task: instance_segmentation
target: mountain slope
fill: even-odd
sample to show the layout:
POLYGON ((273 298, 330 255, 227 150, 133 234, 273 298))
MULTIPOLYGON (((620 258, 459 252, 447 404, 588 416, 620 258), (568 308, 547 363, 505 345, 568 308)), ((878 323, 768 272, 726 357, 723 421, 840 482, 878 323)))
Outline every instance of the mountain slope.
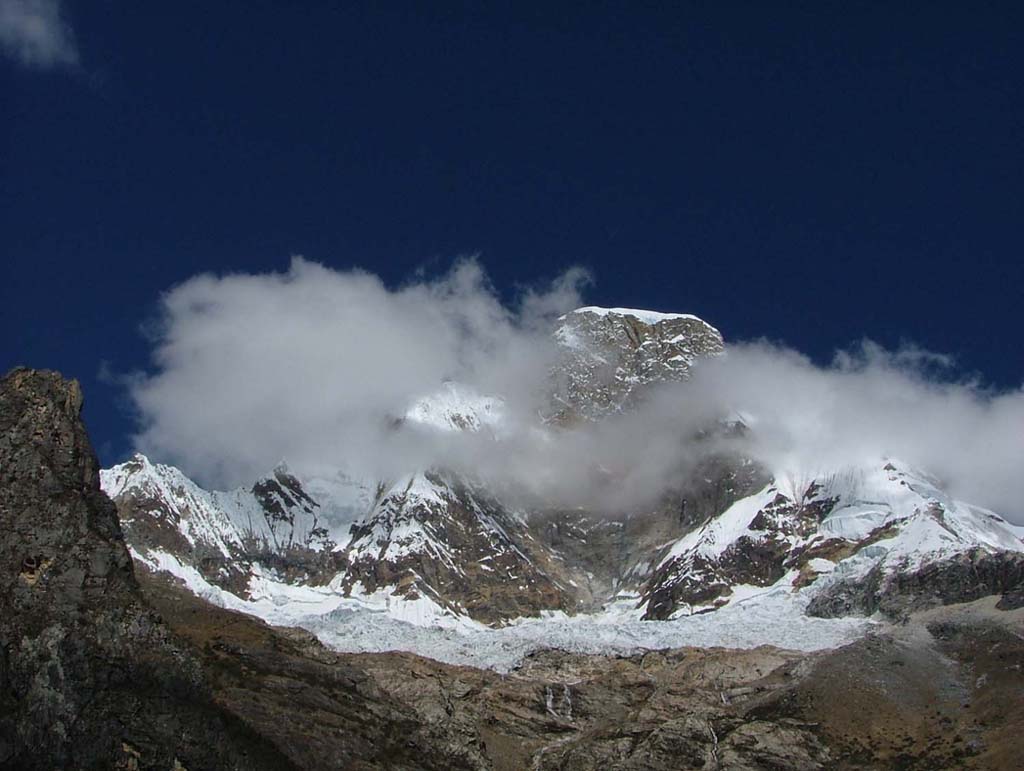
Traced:
POLYGON ((368 506, 369 490, 357 483, 340 478, 307 482, 311 492, 282 464, 269 475, 256 481, 251 488, 222 492, 204 490, 174 467, 153 463, 138 453, 130 461, 101 472, 102 489, 116 502, 132 552, 145 563, 158 564, 158 554, 172 554, 179 563, 195 568, 210 582, 246 597, 255 564, 280 573, 285 580, 304 582, 329 579, 338 563, 334 550, 348 539, 347 524, 368 506), (319 495, 322 489, 332 493, 327 511, 311 494, 319 495))
MULTIPOLYGON (((540 609, 573 610, 575 603, 570 589, 560 583, 544 568, 545 558, 529 545, 531 537, 523 514, 506 508, 486 491, 454 475, 431 471, 409 475, 383 491, 370 515, 353 526, 352 539, 346 554, 348 565, 339 584, 345 593, 358 596, 382 591, 408 601, 416 601, 424 613, 436 613, 435 608, 490 624, 536 613, 540 609)), ((404 613, 412 611, 406 603, 404 613)))
MULTIPOLYGON (((882 582, 894 575, 911 576, 979 551, 1003 561, 1007 574, 980 594, 967 591, 944 598, 947 603, 1004 591, 1023 578, 1015 568, 1024 546, 1016 531, 998 515, 950 498, 933 480, 892 460, 815 476, 796 474, 773 480, 757 493, 742 499, 669 547, 645 590, 646 618, 668 618, 674 614, 705 612, 727 603, 734 595, 785 581, 797 589, 809 586, 834 598, 845 587, 863 582, 869 574, 882 582)), ((826 601, 822 596, 815 607, 823 610, 826 601)))

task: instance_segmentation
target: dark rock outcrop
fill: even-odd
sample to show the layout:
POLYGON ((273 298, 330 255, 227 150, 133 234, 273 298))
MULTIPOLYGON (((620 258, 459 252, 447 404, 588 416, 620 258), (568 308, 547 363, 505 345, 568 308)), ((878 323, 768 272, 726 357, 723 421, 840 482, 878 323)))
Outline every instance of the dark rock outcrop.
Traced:
POLYGON ((98 465, 79 417, 82 396, 78 385, 50 372, 15 370, 0 383, 0 622, 0 767, 11 768, 194 768, 288 768, 292 765, 265 741, 215 705, 199 664, 141 601, 113 503, 99 490, 98 465))
POLYGON ((384 696, 359 667, 317 663, 317 645, 301 644, 258 621, 217 609, 192 598, 186 607, 191 623, 186 636, 174 632, 161 618, 181 611, 181 595, 157 612, 137 581, 112 502, 100 491, 97 462, 79 417, 82 397, 78 384, 54 373, 19 369, 0 380, 0 769, 163 769, 430 768, 465 767, 464 761, 432 749, 416 716, 384 696))

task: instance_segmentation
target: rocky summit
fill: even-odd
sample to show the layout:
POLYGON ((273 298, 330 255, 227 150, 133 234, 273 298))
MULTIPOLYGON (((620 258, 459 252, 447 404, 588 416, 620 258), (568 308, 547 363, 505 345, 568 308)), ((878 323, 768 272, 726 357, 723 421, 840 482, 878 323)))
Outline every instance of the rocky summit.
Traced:
POLYGON ((555 373, 556 386, 553 392, 551 419, 564 423, 597 418, 629 407, 642 397, 645 389, 660 382, 685 380, 695 362, 702 357, 720 354, 723 350, 723 339, 719 331, 697 316, 628 309, 583 307, 561 317, 553 335, 561 347, 561 359, 555 373))
MULTIPOLYGON (((640 506, 611 512, 564 506, 496 486, 454 468, 421 468, 393 478, 361 478, 344 469, 311 474, 283 463, 235 491, 207 491, 177 468, 139 456, 101 471, 81 421, 80 387, 55 373, 17 369, 0 382, 0 644, 0 768, 246 769, 250 768, 703 769, 1017 768, 1024 748, 1020 705, 1024 688, 1024 532, 997 514, 953 497, 940 480, 894 457, 832 469, 770 469, 716 438, 757 430, 738 421, 713 425, 691 440, 711 448, 640 506)), ((534 432, 574 431, 635 409, 659 383, 684 380, 725 345, 716 329, 691 315, 584 307, 560 319, 553 335, 561 353, 551 377, 550 412, 538 414, 534 432)), ((503 397, 449 382, 409 406, 393 428, 469 433, 497 442, 505 421, 503 397)))

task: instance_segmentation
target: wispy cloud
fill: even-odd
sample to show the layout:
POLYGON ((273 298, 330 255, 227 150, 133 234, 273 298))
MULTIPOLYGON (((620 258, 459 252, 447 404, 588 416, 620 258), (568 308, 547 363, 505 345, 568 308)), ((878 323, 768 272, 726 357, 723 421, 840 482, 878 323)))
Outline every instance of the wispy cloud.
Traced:
POLYGON ((61 67, 76 67, 79 63, 79 55, 73 32, 66 20, 59 0, 0 0, 0 52, 26 67, 41 69, 61 67))

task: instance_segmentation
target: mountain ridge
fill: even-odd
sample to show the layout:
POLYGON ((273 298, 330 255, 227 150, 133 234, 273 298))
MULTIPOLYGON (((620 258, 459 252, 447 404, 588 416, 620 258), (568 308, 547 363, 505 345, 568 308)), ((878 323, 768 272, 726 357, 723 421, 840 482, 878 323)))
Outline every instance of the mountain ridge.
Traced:
MULTIPOLYGON (((897 613, 900 590, 892 574, 914 575, 973 553, 989 555, 994 564, 987 584, 946 591, 946 599, 999 591, 1013 583, 1015 554, 1024 551, 1019 532, 994 513, 953 500, 935 481, 890 458, 820 473, 801 470, 775 475, 749 458, 711 453, 685 480, 665 489, 651 507, 611 514, 536 505, 528 510, 466 475, 439 468, 415 471, 391 480, 348 480, 333 488, 347 498, 347 533, 338 518, 329 529, 321 526, 318 513, 332 506, 331 495, 310 494, 310 482, 279 469, 249 489, 226 494, 198 492, 182 474, 176 484, 203 504, 179 515, 178 524, 195 516, 236 530, 200 549, 222 555, 204 566, 182 548, 164 555, 140 523, 160 519, 167 502, 126 495, 123 465, 104 473, 104 486, 118 504, 134 554, 151 567, 200 573, 199 591, 216 594, 215 586, 245 600, 258 596, 296 597, 284 584, 316 589, 314 607, 341 606, 349 600, 414 624, 472 628, 473 624, 500 626, 547 614, 591 614, 631 604, 630 617, 658 620, 708 612, 780 589, 801 597, 802 612, 831 616, 870 613, 882 606, 897 613), (883 599, 853 601, 849 587, 868 576, 885 591, 883 599), (921 539, 917 563, 907 562, 921 539), (263 551, 244 547, 256 537, 263 551)), ((562 316, 553 334, 564 355, 554 376, 554 403, 600 406, 547 416, 548 430, 564 431, 634 407, 648 388, 667 381, 685 380, 702 359, 725 351, 720 332, 693 315, 587 307, 562 316)), ((503 419, 501 396, 483 396, 450 381, 406 410, 402 419, 437 431, 480 433, 498 441, 503 419)), ((738 423, 726 431, 750 431, 738 423)), ((166 486, 149 486, 166 496, 166 486)))

